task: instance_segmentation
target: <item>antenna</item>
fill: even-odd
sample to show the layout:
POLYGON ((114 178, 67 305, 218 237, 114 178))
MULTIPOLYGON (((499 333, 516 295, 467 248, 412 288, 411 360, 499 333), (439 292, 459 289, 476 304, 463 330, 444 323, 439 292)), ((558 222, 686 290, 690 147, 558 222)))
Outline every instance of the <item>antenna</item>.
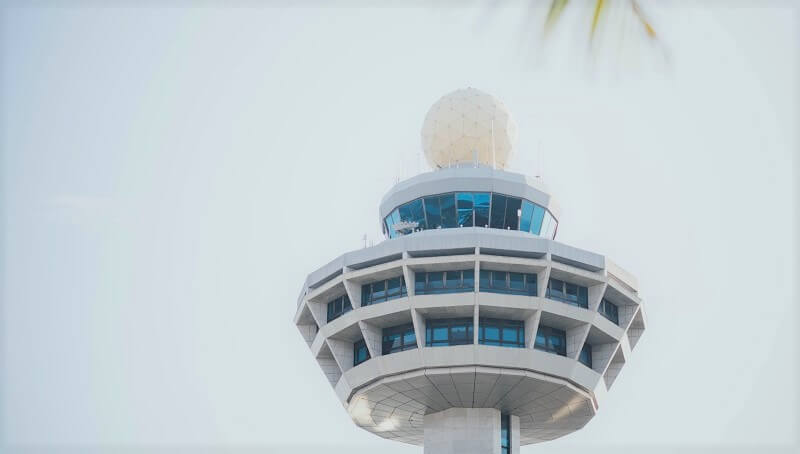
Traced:
POLYGON ((366 248, 367 246, 367 233, 363 234, 362 239, 364 243, 364 246, 362 247, 366 248))
POLYGON ((496 169, 496 155, 495 151, 494 130, 494 119, 492 119, 491 124, 491 141, 492 161, 493 169, 496 169))

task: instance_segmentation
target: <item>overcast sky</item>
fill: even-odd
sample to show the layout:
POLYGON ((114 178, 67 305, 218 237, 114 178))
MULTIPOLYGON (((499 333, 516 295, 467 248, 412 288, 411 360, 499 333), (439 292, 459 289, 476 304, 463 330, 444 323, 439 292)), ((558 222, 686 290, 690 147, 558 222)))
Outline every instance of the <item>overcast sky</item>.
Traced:
POLYGON ((547 445, 560 453, 621 444, 715 446, 728 444, 787 445, 797 440, 797 313, 793 171, 798 126, 798 17, 786 1, 767 8, 713 5, 649 9, 662 40, 656 47, 639 37, 637 24, 621 12, 601 29, 594 58, 587 53, 586 14, 571 10, 544 44, 540 39, 544 11, 519 3, 487 10, 486 4, 368 8, 366 2, 348 3, 348 8, 216 7, 104 7, 88 2, 62 9, 3 7, 0 39, 0 143, 2 178, 0 447, 50 446, 52 452, 81 452, 88 444, 154 450, 177 445, 230 451, 234 446, 288 453, 288 445, 325 445, 333 452, 422 453, 421 449, 383 440, 353 426, 292 322, 298 293, 306 274, 346 251, 361 247, 363 234, 379 242, 377 203, 394 182, 421 172, 419 130, 428 107, 446 92, 471 85, 501 98, 512 112, 521 131, 512 171, 541 175, 562 209, 557 240, 604 254, 638 276, 650 326, 596 416, 584 429, 547 445))

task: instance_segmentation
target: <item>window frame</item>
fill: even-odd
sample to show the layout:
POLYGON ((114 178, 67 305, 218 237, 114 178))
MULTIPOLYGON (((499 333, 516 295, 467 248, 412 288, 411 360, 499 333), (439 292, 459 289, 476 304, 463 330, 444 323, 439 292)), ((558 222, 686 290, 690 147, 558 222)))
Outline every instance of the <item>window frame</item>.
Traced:
POLYGON ((475 291, 474 273, 474 269, 449 270, 445 271, 420 271, 414 273, 415 289, 415 295, 425 295, 455 293, 466 293, 475 291), (450 277, 450 273, 459 273, 458 281, 458 285, 454 287, 449 287, 448 282, 450 277), (442 279, 440 281, 431 279, 432 275, 435 276, 441 273, 442 279), (437 281, 441 286, 434 286, 437 281), (420 278, 423 278, 421 283, 420 278))
POLYGON ((566 357, 567 351, 567 339, 566 332, 567 331, 545 325, 539 325, 534 340, 534 349, 566 357), (556 334, 562 340, 563 350, 556 348, 558 347, 553 346, 551 340, 556 334), (540 336, 544 337, 545 341, 543 346, 539 343, 540 336))
POLYGON ((382 329, 382 355, 386 355, 418 348, 415 330, 411 322, 382 329), (391 342, 393 345, 393 341, 387 341, 387 337, 391 336, 399 334, 400 346, 396 348, 390 346, 387 350, 387 342, 391 342), (414 338, 413 342, 406 342, 406 338, 410 332, 414 338))
POLYGON ((349 297, 346 293, 340 296, 335 298, 327 303, 327 314, 326 323, 329 323, 347 313, 353 310, 351 300, 350 302, 349 297), (337 312, 336 307, 336 303, 340 303, 341 305, 340 309, 337 312))
POLYGON ((601 299, 601 301, 597 311, 607 319, 619 327, 619 306, 615 304, 608 300, 605 297, 601 299), (613 307, 613 311, 609 310, 609 306, 613 307))
POLYGON ((364 339, 363 338, 353 344, 353 367, 357 366, 371 359, 371 355, 364 339), (366 353, 366 357, 362 360, 358 362, 358 351, 363 348, 364 353, 366 353))
POLYGON ((514 320, 480 317, 478 326, 479 334, 478 344, 483 345, 518 348, 525 348, 525 333, 523 320, 514 320), (486 328, 494 328, 498 329, 498 339, 494 341, 486 338, 486 328), (504 339, 504 334, 506 329, 515 329, 517 341, 508 341, 504 339))
POLYGON ((426 347, 436 347, 465 345, 472 345, 474 342, 474 318, 460 318, 426 319, 425 344, 426 347), (454 341, 453 328, 466 327, 466 339, 454 341), (437 328, 445 328, 447 332, 446 340, 442 341, 434 340, 434 333, 437 328))
POLYGON ((588 309, 588 287, 559 279, 550 277, 547 284, 546 297, 550 299, 558 301, 581 308, 588 309), (567 291, 569 286, 575 287, 576 292, 576 296, 575 300, 570 299, 567 291), (554 281, 562 284, 558 288, 555 288, 554 281))
POLYGON ((503 271, 487 269, 481 269, 479 275, 479 292, 506 294, 529 296, 538 296, 538 274, 534 273, 524 273, 512 271, 503 271), (515 289, 511 287, 511 274, 523 275, 523 289, 515 289), (495 273, 505 273, 505 278, 502 286, 495 286, 495 273), (485 286, 484 282, 488 283, 485 286))
POLYGON ((402 275, 378 281, 362 284, 361 289, 361 306, 364 307, 400 298, 406 297, 408 293, 407 285, 402 275), (389 281, 392 281, 400 278, 400 289, 399 293, 390 295, 389 281), (373 290, 376 284, 383 284, 383 289, 378 291, 382 292, 382 296, 378 297, 373 296, 377 293, 373 290))

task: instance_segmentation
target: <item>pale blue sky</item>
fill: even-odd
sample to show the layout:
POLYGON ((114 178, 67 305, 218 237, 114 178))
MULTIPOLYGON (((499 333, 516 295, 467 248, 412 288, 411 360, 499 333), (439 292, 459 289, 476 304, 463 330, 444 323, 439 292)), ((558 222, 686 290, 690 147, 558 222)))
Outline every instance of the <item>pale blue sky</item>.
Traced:
POLYGON ((538 39, 543 9, 528 16, 526 3, 513 3, 486 16, 485 4, 369 8, 365 1, 345 8, 221 7, 94 7, 87 1, 65 9, 3 7, 0 40, 0 148, 2 155, 2 311, 0 381, 0 447, 50 445, 53 452, 72 452, 88 445, 127 446, 251 447, 286 452, 288 444, 331 445, 331 452, 415 453, 422 449, 388 442, 353 426, 291 321, 305 274, 361 243, 363 233, 378 241, 377 202, 394 181, 419 172, 419 129, 428 107, 445 92, 471 85, 500 97, 514 114, 521 131, 514 171, 542 175, 563 208, 558 240, 605 254, 639 277, 650 326, 595 419, 582 430, 547 446, 558 452, 623 444, 694 446, 788 444, 797 440, 797 312, 793 170, 797 139, 798 15, 786 2, 766 8, 709 6, 652 8, 664 49, 608 31, 595 58, 587 56, 582 14, 571 12, 545 45, 538 39))

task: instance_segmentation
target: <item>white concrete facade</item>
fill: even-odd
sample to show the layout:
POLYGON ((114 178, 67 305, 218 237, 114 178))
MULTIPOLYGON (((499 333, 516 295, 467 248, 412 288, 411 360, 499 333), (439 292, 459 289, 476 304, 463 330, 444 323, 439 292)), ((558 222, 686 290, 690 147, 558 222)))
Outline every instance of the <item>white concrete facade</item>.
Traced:
MULTIPOLYGON (((471 227, 416 232, 342 255, 309 275, 300 294, 294 322, 348 413, 357 425, 384 438, 425 446, 425 453, 500 453, 494 425, 502 413, 512 416, 512 452, 517 453, 520 446, 555 439, 582 428, 597 412, 604 397, 632 353, 647 324, 635 278, 603 256, 521 231, 471 227), (474 269, 475 288, 457 293, 415 295, 416 273, 474 269), (426 321, 449 318, 472 319, 473 342, 464 345, 426 346, 426 321), (481 270, 522 273, 536 278, 537 295, 504 294, 482 291, 479 280, 481 270), (484 318, 515 320, 524 323, 524 348, 484 345, 479 340, 480 320, 484 318), (362 307, 362 285, 397 277, 403 277, 407 291, 402 297, 362 307), (382 330, 406 323, 413 325, 415 348, 383 355, 382 330), (586 309, 547 297, 550 278, 584 287, 588 295, 586 309), (542 326, 564 331, 566 344, 564 356, 535 348, 537 334, 542 326), (346 294, 353 309, 328 322, 328 303, 346 294), (354 344, 363 339, 371 358, 354 366, 354 344), (618 308, 618 324, 599 312, 603 299, 618 308), (591 347, 591 368, 578 360, 584 344, 591 347), (468 434, 472 443, 459 444, 455 440, 468 434), (468 429, 490 425, 491 430, 468 429)), ((399 184, 382 200, 380 218, 400 203, 428 194, 448 191, 479 190, 489 184, 499 192, 526 197, 551 208, 550 196, 521 176, 493 169, 453 168, 434 172, 399 184)))

